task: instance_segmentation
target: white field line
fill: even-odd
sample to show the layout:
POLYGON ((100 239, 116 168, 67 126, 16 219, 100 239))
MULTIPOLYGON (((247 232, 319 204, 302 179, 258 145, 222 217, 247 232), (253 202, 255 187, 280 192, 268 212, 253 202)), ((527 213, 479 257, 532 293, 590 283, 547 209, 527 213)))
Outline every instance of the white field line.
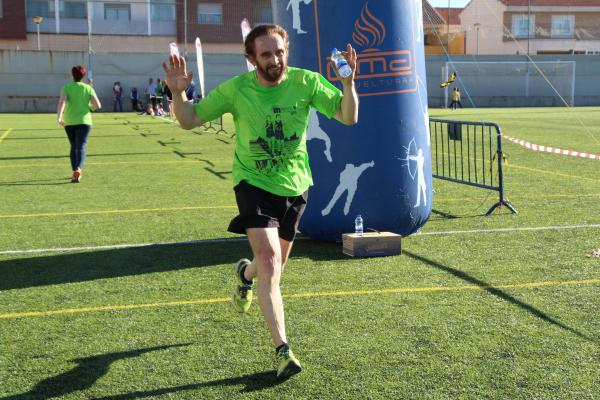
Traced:
POLYGON ((172 123, 176 123, 178 122, 169 118, 167 118, 160 116, 154 116, 154 117, 162 120, 166 122, 172 123))
MULTIPOLYGON (((163 246, 182 245, 212 243, 221 243, 246 241, 245 237, 230 238, 212 239, 178 242, 139 243, 135 244, 121 244, 98 246, 89 246, 62 248, 50 248, 17 250, 4 250, 0 251, 0 255, 32 254, 37 253, 55 253, 66 252, 104 250, 140 247, 163 246)), ((589 224, 585 225, 552 226, 536 227, 510 228, 481 229, 475 230, 450 231, 430 232, 422 232, 411 236, 415 238, 421 236, 466 234, 531 231, 556 230, 583 229, 589 229, 600 228, 600 224, 589 224)), ((306 240, 311 238, 299 236, 296 240, 306 240)))
POLYGON ((480 233, 514 232, 523 231, 531 231, 554 230, 580 229, 591 228, 600 228, 600 224, 588 224, 584 225, 578 225, 556 226, 533 227, 513 228, 505 228, 483 229, 473 230, 453 231, 431 232, 424 232, 416 234, 416 236, 435 235, 463 234, 480 233))

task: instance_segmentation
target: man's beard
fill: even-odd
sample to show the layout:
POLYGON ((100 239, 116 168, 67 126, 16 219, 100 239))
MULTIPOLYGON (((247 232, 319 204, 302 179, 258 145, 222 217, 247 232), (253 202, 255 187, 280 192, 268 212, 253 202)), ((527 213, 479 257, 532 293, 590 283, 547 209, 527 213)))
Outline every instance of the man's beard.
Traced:
POLYGON ((269 82, 277 82, 283 75, 285 71, 285 64, 280 64, 277 66, 272 66, 264 68, 258 63, 256 67, 258 72, 262 78, 269 82))

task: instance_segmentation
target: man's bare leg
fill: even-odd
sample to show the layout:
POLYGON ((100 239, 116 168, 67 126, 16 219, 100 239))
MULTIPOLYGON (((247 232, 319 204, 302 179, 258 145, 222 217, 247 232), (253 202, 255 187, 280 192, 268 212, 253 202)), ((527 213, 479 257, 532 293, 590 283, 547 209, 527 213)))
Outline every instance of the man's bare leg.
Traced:
MULTIPOLYGON (((283 302, 279 286, 282 269, 282 251, 277 228, 248 228, 247 234, 254 256, 252 263, 247 267, 244 274, 246 279, 250 280, 255 277, 258 279, 257 288, 258 302, 266 322, 274 344, 277 347, 287 342, 285 330, 285 326, 283 302)), ((289 255, 289 247, 285 252, 289 255)))
MULTIPOLYGON (((279 238, 281 253, 282 259, 282 263, 281 261, 282 266, 281 270, 284 271, 288 259, 293 245, 293 241, 289 241, 279 238)), ((245 268, 244 277, 246 280, 251 281, 257 276, 256 263, 253 261, 245 268)))

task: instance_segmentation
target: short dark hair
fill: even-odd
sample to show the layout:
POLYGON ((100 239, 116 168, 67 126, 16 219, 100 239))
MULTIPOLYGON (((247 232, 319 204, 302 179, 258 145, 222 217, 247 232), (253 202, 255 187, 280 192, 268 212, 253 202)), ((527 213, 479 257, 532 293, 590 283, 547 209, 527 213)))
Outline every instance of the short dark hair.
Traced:
POLYGON ((279 25, 273 24, 267 24, 263 25, 259 25, 252 29, 247 36, 244 43, 245 47, 245 54, 256 58, 255 49, 255 39, 262 36, 273 34, 278 34, 283 40, 286 51, 287 52, 289 48, 289 42, 288 35, 285 29, 279 25))
POLYGON ((73 67, 71 71, 72 75, 73 78, 75 82, 80 82, 83 78, 87 72, 86 68, 82 66, 78 65, 73 67))

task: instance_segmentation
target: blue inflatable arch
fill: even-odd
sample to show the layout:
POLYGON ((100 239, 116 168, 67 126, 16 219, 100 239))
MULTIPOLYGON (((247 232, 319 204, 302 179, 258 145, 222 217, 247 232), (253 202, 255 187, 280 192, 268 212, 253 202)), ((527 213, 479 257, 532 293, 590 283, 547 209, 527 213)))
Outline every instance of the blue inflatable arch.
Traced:
POLYGON ((365 229, 395 232, 405 236, 417 231, 427 220, 431 211, 432 193, 431 163, 421 1, 375 0, 368 1, 308 0, 273 0, 275 22, 286 28, 290 37, 289 65, 317 71, 341 88, 329 60, 329 50, 334 47, 344 50, 348 42, 357 50, 358 66, 355 82, 360 101, 359 124, 349 127, 312 111, 307 136, 311 168, 315 185, 310 189, 308 206, 299 229, 312 238, 326 240, 341 240, 342 233, 354 231, 353 221, 358 213, 363 216, 365 229))

